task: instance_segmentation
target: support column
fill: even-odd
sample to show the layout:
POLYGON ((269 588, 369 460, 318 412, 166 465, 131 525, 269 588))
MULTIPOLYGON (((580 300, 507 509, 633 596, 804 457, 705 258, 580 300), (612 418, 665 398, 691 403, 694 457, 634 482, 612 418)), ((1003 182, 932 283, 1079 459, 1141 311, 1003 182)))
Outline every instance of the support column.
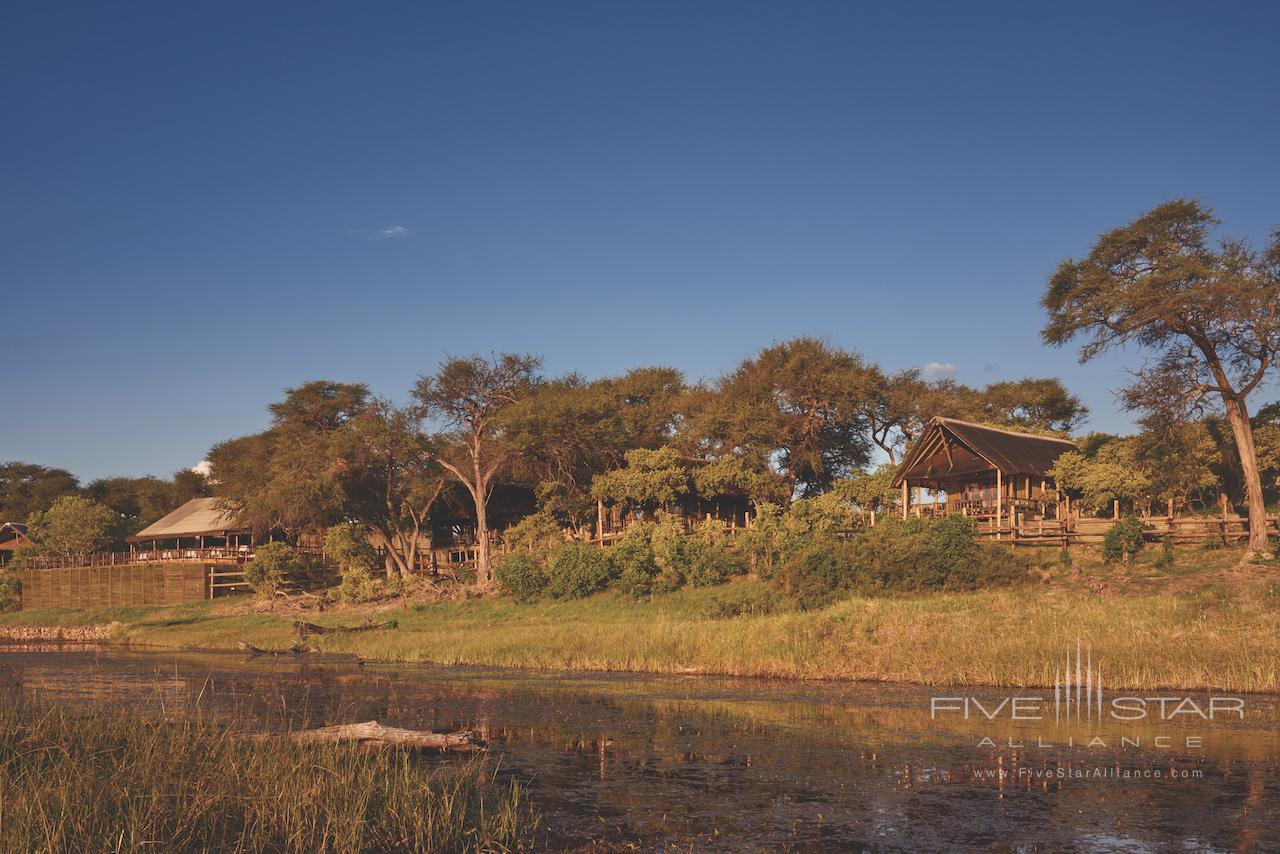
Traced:
POLYGON ((902 484, 902 519, 907 520, 909 509, 909 487, 907 482, 905 479, 902 484))
POLYGON ((996 502, 996 540, 1000 539, 1000 529, 1002 524, 1003 512, 1003 486, 1002 473, 997 467, 996 502))

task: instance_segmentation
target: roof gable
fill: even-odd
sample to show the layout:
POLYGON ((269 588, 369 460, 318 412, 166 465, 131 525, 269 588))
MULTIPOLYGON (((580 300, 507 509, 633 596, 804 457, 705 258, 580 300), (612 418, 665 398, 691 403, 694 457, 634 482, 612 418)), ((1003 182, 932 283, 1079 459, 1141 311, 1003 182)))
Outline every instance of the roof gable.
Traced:
POLYGON ((228 531, 235 531, 243 529, 234 514, 225 512, 219 507, 217 498, 206 497, 191 499, 178 508, 142 530, 129 539, 155 539, 206 534, 217 534, 228 531))
POLYGON ((1062 453, 1078 449, 1070 440, 1023 433, 947 418, 935 417, 906 456, 895 477, 895 486, 909 478, 932 479, 962 476, 995 469, 1007 476, 1020 475, 1045 476, 1062 453))

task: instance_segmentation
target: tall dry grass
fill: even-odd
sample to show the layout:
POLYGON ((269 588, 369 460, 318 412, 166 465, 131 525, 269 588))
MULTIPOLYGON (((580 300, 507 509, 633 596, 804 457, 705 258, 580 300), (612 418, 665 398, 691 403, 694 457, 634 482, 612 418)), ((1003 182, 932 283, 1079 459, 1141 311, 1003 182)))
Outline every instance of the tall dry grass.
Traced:
POLYGON ((488 782, 477 761, 445 765, 404 750, 371 752, 344 745, 305 746, 278 739, 252 741, 225 726, 189 717, 159 720, 102 708, 72 709, 34 705, 10 692, 0 692, 0 850, 20 852, 109 851, 267 851, 292 852, 405 851, 503 851, 521 845, 536 829, 536 820, 519 785, 488 782))

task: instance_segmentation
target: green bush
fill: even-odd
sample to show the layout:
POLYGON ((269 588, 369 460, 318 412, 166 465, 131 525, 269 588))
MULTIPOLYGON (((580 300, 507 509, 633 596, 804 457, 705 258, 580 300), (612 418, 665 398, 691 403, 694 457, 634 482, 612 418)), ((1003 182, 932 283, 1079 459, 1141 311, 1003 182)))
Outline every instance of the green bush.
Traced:
POLYGON ((880 524, 843 542, 818 537, 784 563, 779 574, 783 588, 803 608, 820 607, 852 593, 871 594, 884 591, 908 592, 926 590, 958 591, 1009 585, 1027 578, 1027 561, 1004 546, 979 542, 973 520, 962 516, 948 516, 935 521, 914 517, 907 520, 886 519, 880 524))
POLYGON ((1155 567, 1163 571, 1168 571, 1174 568, 1175 564, 1175 557, 1173 540, 1171 536, 1167 536, 1162 539, 1162 546, 1161 553, 1154 562, 1155 567))
POLYGON ((803 551, 789 558, 780 569, 779 577, 784 591, 801 608, 807 610, 824 607, 852 590, 855 584, 853 563, 847 549, 833 542, 814 543, 803 551))
POLYGON ((21 605, 21 584, 18 575, 9 567, 0 568, 0 612, 19 609, 21 605))
POLYGON ((338 596, 343 601, 353 603, 367 602, 376 597, 376 587, 371 573, 379 565, 378 551, 369 543, 367 531, 363 527, 354 524, 335 525, 327 531, 325 541, 325 555, 327 560, 339 568, 341 580, 338 590, 338 596))
POLYGON ((661 570, 657 563, 651 543, 653 524, 648 522, 637 522, 628 527, 618 538, 608 552, 619 589, 635 597, 646 597, 658 591, 661 570))
POLYGON ((608 555, 604 550, 592 545, 576 543, 562 546, 552 553, 548 566, 549 583, 546 591, 553 597, 559 599, 581 598, 603 589, 607 586, 613 575, 613 567, 608 555))
POLYGON ((500 589, 509 594, 519 601, 529 601, 544 593, 548 584, 548 578, 539 563, 531 553, 526 551, 508 554, 495 568, 495 579, 500 589))
POLYGON ((695 587, 708 587, 724 583, 732 576, 745 574, 748 570, 746 563, 727 543, 714 544, 698 540, 691 540, 683 543, 682 556, 685 566, 685 576, 689 584, 695 587))
POLYGON ((755 516, 748 527, 739 531, 735 541, 735 546, 754 572, 761 578, 767 579, 773 576, 781 560, 781 544, 784 534, 779 505, 763 502, 757 502, 755 516))
POLYGON ((288 580, 291 573, 302 570, 303 565, 294 548, 285 542, 277 541, 258 546, 254 558, 245 565, 245 580, 257 594, 264 596, 270 596, 283 587, 288 580))
POLYGON ((503 543, 514 552, 524 551, 533 553, 541 557, 545 555, 565 540, 563 525, 545 510, 539 510, 506 529, 502 534, 503 543))
POLYGON ((1111 526, 1103 537, 1102 554, 1105 562, 1110 563, 1121 560, 1129 564, 1144 546, 1144 532, 1147 528, 1138 517, 1128 517, 1111 526))
POLYGON ((342 570, 340 581, 337 591, 338 597, 341 601, 355 604, 368 602, 376 598, 377 589, 369 569, 361 567, 351 567, 342 570))

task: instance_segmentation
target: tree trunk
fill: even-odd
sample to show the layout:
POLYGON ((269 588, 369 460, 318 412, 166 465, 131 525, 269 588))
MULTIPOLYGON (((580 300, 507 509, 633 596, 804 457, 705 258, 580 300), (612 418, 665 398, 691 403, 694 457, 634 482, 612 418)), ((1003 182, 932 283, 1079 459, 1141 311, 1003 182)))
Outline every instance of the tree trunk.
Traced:
POLYGON ((1251 552, 1265 552, 1268 546, 1266 510, 1256 452, 1253 431, 1245 401, 1239 398, 1225 400, 1226 410, 1233 432, 1246 490, 1249 524, 1249 534, 1248 547, 1251 552))
POLYGON ((483 590, 489 588, 491 584, 491 576, 489 530, 487 518, 487 485, 477 480, 476 489, 473 494, 476 516, 476 587, 483 590))

